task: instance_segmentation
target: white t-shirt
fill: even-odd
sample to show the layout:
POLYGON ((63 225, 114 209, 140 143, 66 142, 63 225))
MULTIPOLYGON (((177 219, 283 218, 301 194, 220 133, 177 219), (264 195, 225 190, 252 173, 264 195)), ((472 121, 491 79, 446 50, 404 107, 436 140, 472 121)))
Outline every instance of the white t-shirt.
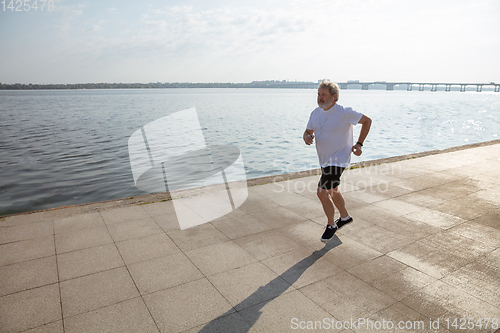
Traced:
POLYGON ((353 110, 354 109, 336 104, 326 112, 319 107, 312 111, 306 128, 314 131, 317 151, 321 167, 333 166, 348 167, 351 156, 351 151, 353 144, 353 125, 357 124, 361 118, 362 114, 353 110))

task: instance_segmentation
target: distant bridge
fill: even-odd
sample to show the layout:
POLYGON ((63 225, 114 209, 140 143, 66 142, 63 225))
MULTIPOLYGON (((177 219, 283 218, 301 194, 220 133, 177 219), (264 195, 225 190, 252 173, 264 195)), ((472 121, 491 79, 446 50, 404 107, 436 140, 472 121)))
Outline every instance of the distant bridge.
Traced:
POLYGON ((407 91, 412 91, 414 86, 418 86, 419 91, 423 91, 425 86, 430 86, 432 91, 437 91, 437 86, 444 86, 446 91, 451 91, 451 86, 460 86, 460 91, 462 92, 466 91, 466 86, 476 86, 476 91, 481 92, 483 86, 494 86, 494 92, 500 92, 500 85, 493 82, 487 83, 447 83, 439 82, 441 83, 418 82, 391 82, 381 81, 369 82, 349 81, 347 82, 338 84, 341 89, 347 89, 348 85, 361 85, 361 90, 368 90, 369 85, 386 85, 386 90, 390 91, 394 90, 394 86, 399 85, 397 86, 406 85, 407 87, 407 91))
MULTIPOLYGON (((485 86, 493 86, 495 92, 500 92, 500 84, 492 82, 488 83, 452 83, 440 82, 436 83, 428 82, 394 82, 378 81, 370 82, 349 81, 338 83, 340 89, 347 89, 349 85, 360 85, 362 90, 368 90, 370 85, 385 85, 387 91, 393 91, 395 86, 402 86, 406 85, 407 91, 412 91, 414 86, 420 91, 424 91, 425 86, 430 86, 431 91, 437 91, 438 86, 444 86, 446 92, 451 91, 451 86, 459 86, 461 92, 466 91, 466 86, 475 86, 477 92, 481 92, 484 85, 485 86)), ((279 88, 311 89, 315 89, 318 87, 318 83, 310 82, 280 82, 268 86, 268 87, 279 88)))

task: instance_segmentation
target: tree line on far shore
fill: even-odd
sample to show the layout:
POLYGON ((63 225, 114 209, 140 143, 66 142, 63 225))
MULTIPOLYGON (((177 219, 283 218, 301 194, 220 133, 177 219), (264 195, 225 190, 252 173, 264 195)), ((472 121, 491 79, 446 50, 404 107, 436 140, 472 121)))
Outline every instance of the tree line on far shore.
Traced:
POLYGON ((258 88, 281 87, 288 83, 293 84, 297 84, 297 82, 278 81, 271 80, 267 81, 254 81, 250 83, 181 83, 177 82, 171 83, 163 83, 159 82, 155 83, 91 83, 69 84, 23 84, 19 83, 11 84, 4 84, 0 83, 0 90, 29 90, 52 89, 128 89, 132 88, 136 89, 149 88, 258 88))

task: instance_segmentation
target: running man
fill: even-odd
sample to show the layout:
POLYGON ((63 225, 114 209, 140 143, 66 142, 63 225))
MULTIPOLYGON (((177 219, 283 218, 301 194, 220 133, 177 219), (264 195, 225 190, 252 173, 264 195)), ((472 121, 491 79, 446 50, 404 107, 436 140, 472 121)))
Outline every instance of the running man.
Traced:
POLYGON ((337 104, 339 97, 339 88, 337 84, 324 79, 319 86, 317 100, 319 107, 312 111, 305 131, 303 135, 303 139, 307 145, 311 145, 315 138, 317 152, 322 171, 317 190, 317 195, 322 204, 327 220, 326 229, 320 240, 326 242, 332 239, 336 231, 345 225, 352 222, 353 218, 349 216, 343 196, 338 188, 342 172, 349 166, 352 151, 357 157, 362 154, 363 143, 370 130, 372 119, 348 107, 337 104), (353 125, 362 124, 357 142, 353 146, 353 125), (335 206, 341 215, 336 221, 334 218, 335 206))

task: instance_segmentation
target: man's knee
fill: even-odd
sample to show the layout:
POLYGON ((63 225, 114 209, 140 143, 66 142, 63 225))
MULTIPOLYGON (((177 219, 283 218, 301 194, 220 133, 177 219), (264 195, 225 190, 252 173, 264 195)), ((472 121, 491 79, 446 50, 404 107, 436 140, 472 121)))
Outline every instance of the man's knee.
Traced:
POLYGON ((330 191, 329 189, 330 194, 332 197, 341 195, 341 193, 339 188, 338 186, 334 188, 333 187, 330 191))
POLYGON ((332 193, 340 193, 340 191, 339 186, 337 186, 333 188, 330 190, 332 193))
POLYGON ((323 189, 319 187, 317 189, 317 194, 318 198, 322 201, 324 200, 328 200, 329 198, 328 190, 323 189))

